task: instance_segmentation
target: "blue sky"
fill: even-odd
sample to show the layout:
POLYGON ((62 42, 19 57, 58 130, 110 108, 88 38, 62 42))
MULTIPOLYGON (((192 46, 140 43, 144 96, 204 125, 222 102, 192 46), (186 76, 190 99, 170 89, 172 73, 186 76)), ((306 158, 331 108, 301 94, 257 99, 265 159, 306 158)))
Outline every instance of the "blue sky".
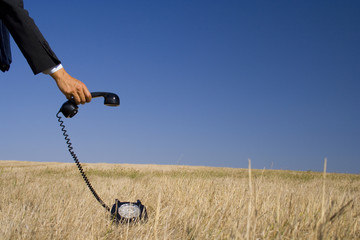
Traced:
MULTIPOLYGON (((117 108, 104 107, 100 99, 94 99, 91 104, 81 106, 77 117, 65 120, 75 151, 82 162, 198 165, 243 168, 247 167, 247 159, 251 158, 253 168, 263 168, 322 171, 323 159, 328 157, 328 172, 360 173, 360 85, 359 81, 360 71, 360 3, 356 1, 174 1, 66 1, 25 1, 25 6, 69 73, 87 84, 90 91, 112 91, 120 96, 121 106, 117 108)), ((0 75, 3 92, 0 96, 0 105, 2 112, 0 159, 15 160, 72 162, 55 116, 65 99, 51 78, 42 74, 34 76, 16 45, 12 41, 13 63, 9 72, 0 75)))

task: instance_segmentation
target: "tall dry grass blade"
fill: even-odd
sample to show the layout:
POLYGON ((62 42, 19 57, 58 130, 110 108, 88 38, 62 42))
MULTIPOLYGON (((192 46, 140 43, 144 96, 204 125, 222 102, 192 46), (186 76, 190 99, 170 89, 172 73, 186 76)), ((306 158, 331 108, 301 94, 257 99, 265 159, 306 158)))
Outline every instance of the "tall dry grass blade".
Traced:
POLYGON ((282 187, 281 187, 277 197, 277 206, 276 221, 279 226, 280 224, 280 213, 281 205, 281 201, 282 187))
POLYGON ((316 227, 317 238, 318 240, 322 240, 324 237, 324 228, 326 223, 325 214, 326 211, 325 206, 326 185, 326 174, 327 162, 327 158, 324 158, 324 162, 323 177, 322 195, 321 214, 320 220, 317 222, 316 227))
POLYGON ((346 212, 347 208, 352 207, 353 207, 353 203, 354 199, 349 200, 345 205, 344 205, 335 213, 328 219, 329 222, 333 222, 334 220, 338 218, 346 212))
POLYGON ((158 226, 159 219, 161 204, 161 191, 158 196, 157 206, 156 211, 155 219, 154 230, 154 236, 156 240, 158 239, 158 228, 157 230, 158 226))
POLYGON ((322 206, 321 210, 322 208, 321 215, 321 223, 324 223, 325 219, 325 202, 326 186, 326 174, 327 162, 327 158, 325 158, 324 161, 323 179, 322 198, 322 206))
POLYGON ((251 166, 251 161, 252 160, 248 159, 248 166, 249 184, 249 192, 250 196, 249 198, 248 213, 247 224, 246 239, 249 240, 250 238, 251 221, 252 211, 252 202, 253 198, 252 193, 253 193, 252 186, 251 166))

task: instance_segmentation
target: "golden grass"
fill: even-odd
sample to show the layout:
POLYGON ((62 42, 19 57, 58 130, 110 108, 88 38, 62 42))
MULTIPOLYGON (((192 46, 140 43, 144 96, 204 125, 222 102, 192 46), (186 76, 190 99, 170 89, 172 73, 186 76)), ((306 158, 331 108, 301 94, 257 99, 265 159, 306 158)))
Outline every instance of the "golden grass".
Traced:
POLYGON ((360 208, 359 201, 360 175, 286 171, 178 166, 111 164, 84 164, 84 168, 94 188, 107 204, 112 205, 115 198, 124 201, 135 201, 139 199, 146 205, 149 215, 148 223, 133 226, 125 225, 112 225, 108 214, 93 197, 83 181, 75 165, 70 163, 53 163, 0 161, 0 239, 360 239, 360 208))

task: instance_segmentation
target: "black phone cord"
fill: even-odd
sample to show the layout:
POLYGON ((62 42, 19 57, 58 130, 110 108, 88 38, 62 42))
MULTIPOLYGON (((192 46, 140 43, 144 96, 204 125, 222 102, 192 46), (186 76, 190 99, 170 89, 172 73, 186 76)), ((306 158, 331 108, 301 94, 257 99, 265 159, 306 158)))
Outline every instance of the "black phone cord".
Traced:
POLYGON ((90 191, 91 191, 93 195, 100 204, 108 211, 110 211, 110 209, 103 201, 98 195, 92 186, 85 173, 76 155, 73 150, 72 144, 65 128, 64 122, 61 120, 61 116, 58 114, 62 113, 59 111, 56 115, 60 124, 61 129, 64 137, 68 146, 68 150, 73 158, 79 170, 81 175, 90 191))

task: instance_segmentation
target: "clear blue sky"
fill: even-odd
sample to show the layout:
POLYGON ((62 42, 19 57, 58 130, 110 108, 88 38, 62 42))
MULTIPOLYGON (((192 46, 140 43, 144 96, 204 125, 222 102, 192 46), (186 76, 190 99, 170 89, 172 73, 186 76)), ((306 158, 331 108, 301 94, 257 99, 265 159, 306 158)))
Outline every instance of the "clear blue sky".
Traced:
MULTIPOLYGON (((82 162, 178 164, 245 168, 249 157, 254 168, 305 170, 322 171, 323 159, 328 157, 328 172, 360 173, 360 1, 212 1, 208 0, 140 1, 73 1, 25 0, 26 7, 68 72, 86 83, 90 91, 113 91, 121 97, 121 106, 117 108, 104 107, 99 99, 81 107, 77 116, 65 121, 76 152, 82 162)), ((10 72, 0 74, 2 92, 0 96, 1 122, 0 160, 18 160, 72 162, 68 152, 55 115, 65 99, 51 78, 42 74, 34 76, 16 45, 12 41, 13 61, 10 72)))

